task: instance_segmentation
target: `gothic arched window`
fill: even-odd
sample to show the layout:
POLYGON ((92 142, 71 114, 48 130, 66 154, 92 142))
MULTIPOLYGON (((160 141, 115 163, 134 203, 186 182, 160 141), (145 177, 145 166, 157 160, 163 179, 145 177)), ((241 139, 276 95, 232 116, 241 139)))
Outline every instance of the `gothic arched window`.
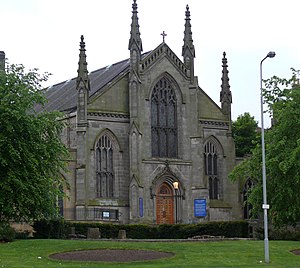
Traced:
POLYGON ((151 124, 152 146, 152 157, 166 157, 173 158, 177 157, 177 127, 176 104, 176 96, 174 91, 170 83, 166 78, 162 78, 154 87, 151 98, 151 124))
POLYGON ((59 211, 59 215, 63 217, 64 215, 64 201, 63 196, 64 190, 62 185, 61 187, 60 185, 59 190, 62 195, 58 196, 57 202, 57 206, 59 211))
POLYGON ((205 173, 208 177, 209 189, 209 198, 212 199, 219 199, 219 184, 218 175, 217 156, 217 152, 216 148, 213 143, 209 141, 210 142, 207 142, 204 148, 205 169, 205 173))
POLYGON ((245 183, 243 191, 243 196, 244 214, 244 219, 250 219, 251 217, 251 213, 252 205, 247 202, 249 193, 252 189, 254 185, 253 181, 249 178, 245 183))
POLYGON ((96 146, 96 197, 114 197, 114 182, 113 159, 113 149, 111 141, 107 135, 100 136, 100 138, 96 146))

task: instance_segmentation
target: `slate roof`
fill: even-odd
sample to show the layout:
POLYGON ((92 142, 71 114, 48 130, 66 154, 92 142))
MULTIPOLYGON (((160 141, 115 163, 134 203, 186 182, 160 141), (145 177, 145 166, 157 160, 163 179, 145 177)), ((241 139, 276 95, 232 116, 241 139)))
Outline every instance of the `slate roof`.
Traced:
MULTIPOLYGON (((58 110, 64 112, 70 112, 75 111, 77 106, 77 102, 76 77, 71 79, 49 87, 45 91, 46 97, 48 101, 44 106, 47 111, 51 111, 58 110)), ((89 73, 90 85, 90 91, 89 96, 92 96, 115 78, 121 74, 127 72, 129 69, 129 59, 127 59, 122 61, 91 72, 89 73)))

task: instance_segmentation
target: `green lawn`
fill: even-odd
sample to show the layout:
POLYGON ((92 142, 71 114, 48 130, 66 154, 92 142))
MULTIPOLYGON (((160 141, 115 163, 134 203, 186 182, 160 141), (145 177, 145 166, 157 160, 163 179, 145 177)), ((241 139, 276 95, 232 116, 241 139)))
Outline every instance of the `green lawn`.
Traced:
POLYGON ((141 268, 148 267, 154 268, 167 267, 172 268, 181 267, 281 267, 300 267, 300 257, 291 253, 290 250, 300 248, 300 242, 292 241, 270 241, 270 264, 264 264, 264 245, 263 241, 233 241, 211 242, 129 242, 103 241, 56 240, 55 240, 21 240, 10 243, 0 243, 0 268, 4 267, 8 268, 47 267, 95 267, 99 268, 103 267, 137 267, 141 268), (97 249, 95 248, 142 249, 146 249, 172 252, 176 254, 173 258, 142 262, 120 263, 63 262, 49 259, 48 256, 53 253, 78 249, 97 249))

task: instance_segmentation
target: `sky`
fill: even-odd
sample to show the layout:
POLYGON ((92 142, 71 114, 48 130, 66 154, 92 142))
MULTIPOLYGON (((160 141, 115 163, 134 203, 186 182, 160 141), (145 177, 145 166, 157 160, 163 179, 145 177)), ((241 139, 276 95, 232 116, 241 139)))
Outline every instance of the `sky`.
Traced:
MULTIPOLYGON (((205 0, 137 0, 140 29, 144 52, 155 49, 162 41, 161 32, 166 31, 165 42, 181 60, 186 4, 190 7, 193 38, 196 53, 195 64, 195 74, 198 78, 199 86, 220 106, 219 97, 221 85, 223 51, 227 54, 230 85, 233 98, 232 117, 234 121, 238 116, 248 111, 260 125, 260 63, 269 51, 276 51, 276 57, 266 59, 263 63, 263 80, 275 75, 284 78, 291 78, 290 68, 300 69, 300 42, 299 26, 300 0, 205 0)), ((56 84, 77 76, 80 35, 84 35, 89 72, 123 60, 129 57, 128 44, 130 33, 132 0, 0 0, 0 50, 4 51, 9 63, 22 64, 29 69, 38 68, 40 72, 49 72, 53 74, 44 86, 56 84)), ((265 126, 270 125, 270 119, 265 117, 265 126)))

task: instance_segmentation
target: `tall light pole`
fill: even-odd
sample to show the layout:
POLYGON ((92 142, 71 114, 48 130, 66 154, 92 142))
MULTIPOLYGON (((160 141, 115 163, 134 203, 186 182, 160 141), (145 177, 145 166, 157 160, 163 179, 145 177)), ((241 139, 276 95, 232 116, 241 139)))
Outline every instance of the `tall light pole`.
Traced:
POLYGON ((263 113, 264 115, 263 106, 263 98, 262 77, 262 65, 263 61, 267 58, 272 58, 276 56, 275 52, 271 51, 261 60, 260 65, 260 80, 261 108, 261 132, 262 152, 262 169, 263 189, 263 202, 262 206, 264 213, 264 242, 265 258, 265 262, 269 264, 269 252, 268 231, 268 219, 267 210, 269 209, 269 205, 267 203, 266 179, 266 172, 265 155, 265 151, 264 130, 264 118, 263 113))
POLYGON ((174 181, 173 184, 173 185, 175 192, 175 222, 177 225, 178 221, 178 209, 177 198, 178 192, 177 192, 179 188, 179 183, 178 181, 174 181))

